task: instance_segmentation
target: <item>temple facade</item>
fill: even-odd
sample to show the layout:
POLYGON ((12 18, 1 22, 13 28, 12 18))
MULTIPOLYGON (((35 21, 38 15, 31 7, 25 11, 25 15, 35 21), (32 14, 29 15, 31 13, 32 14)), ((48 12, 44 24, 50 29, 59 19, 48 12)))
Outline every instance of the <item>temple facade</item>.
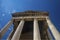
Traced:
POLYGON ((27 11, 23 12, 17 12, 12 14, 12 18, 5 26, 1 31, 0 29, 0 40, 2 37, 3 36, 10 26, 11 25, 13 24, 14 25, 13 29, 9 35, 7 39, 8 40, 52 40, 52 37, 48 29, 50 29, 50 30, 53 35, 55 39, 56 40, 60 40, 60 35, 58 31, 53 24, 49 18, 49 13, 44 11, 27 11))

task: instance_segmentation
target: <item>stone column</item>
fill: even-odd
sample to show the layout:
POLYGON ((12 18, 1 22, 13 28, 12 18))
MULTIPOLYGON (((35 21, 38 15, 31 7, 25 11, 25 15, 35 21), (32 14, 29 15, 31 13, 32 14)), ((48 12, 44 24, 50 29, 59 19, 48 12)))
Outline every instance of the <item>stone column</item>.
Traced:
POLYGON ((58 31, 50 20, 49 18, 46 18, 48 25, 55 39, 56 40, 60 40, 60 35, 58 31))
POLYGON ((0 38, 2 38, 2 37, 6 32, 11 25, 12 25, 13 21, 14 20, 11 20, 4 26, 5 27, 0 30, 0 38))
POLYGON ((21 20, 21 21, 18 26, 11 40, 19 40, 21 33, 22 30, 24 25, 24 20, 21 20))
POLYGON ((37 19, 34 19, 34 28, 33 33, 34 31, 33 36, 33 40, 41 40, 40 35, 40 33, 38 23, 37 19))
POLYGON ((13 20, 13 26, 14 24, 13 29, 9 35, 7 39, 7 40, 11 40, 11 39, 13 36, 16 30, 18 25, 19 25, 18 21, 13 20))

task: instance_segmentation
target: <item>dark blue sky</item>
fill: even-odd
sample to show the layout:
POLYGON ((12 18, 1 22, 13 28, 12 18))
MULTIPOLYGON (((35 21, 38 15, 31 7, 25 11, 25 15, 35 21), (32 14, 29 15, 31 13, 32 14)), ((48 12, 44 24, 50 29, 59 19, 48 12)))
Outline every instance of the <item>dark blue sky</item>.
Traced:
MULTIPOLYGON (((4 25, 10 20, 12 16, 11 17, 11 13, 24 11, 28 10, 32 10, 43 11, 48 11, 49 13, 50 18, 51 20, 54 24, 60 33, 60 0, 0 0, 0 31, 2 27, 3 28, 4 25)), ((11 28, 12 28, 11 26, 10 30, 11 32, 11 28)))

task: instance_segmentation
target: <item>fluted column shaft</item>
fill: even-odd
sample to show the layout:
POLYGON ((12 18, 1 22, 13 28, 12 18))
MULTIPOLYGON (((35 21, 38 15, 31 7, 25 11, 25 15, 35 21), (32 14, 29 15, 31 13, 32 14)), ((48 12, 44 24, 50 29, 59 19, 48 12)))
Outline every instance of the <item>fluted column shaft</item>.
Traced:
POLYGON ((46 18, 48 25, 55 39, 56 40, 60 40, 60 35, 58 31, 50 20, 49 18, 46 18))
POLYGON ((13 21, 14 20, 11 20, 4 26, 5 27, 0 30, 0 38, 2 38, 2 37, 6 32, 11 25, 12 25, 13 21))
POLYGON ((41 40, 40 35, 38 24, 38 23, 37 19, 34 19, 34 31, 33 29, 34 33, 33 36, 33 40, 41 40))
POLYGON ((18 26, 11 40, 19 40, 21 33, 22 29, 24 25, 24 20, 21 20, 21 21, 18 26))

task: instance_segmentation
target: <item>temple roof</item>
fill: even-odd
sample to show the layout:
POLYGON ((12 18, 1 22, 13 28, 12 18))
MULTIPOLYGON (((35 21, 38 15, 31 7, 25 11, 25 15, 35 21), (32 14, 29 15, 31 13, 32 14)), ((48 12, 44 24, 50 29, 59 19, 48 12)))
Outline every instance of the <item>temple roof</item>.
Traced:
POLYGON ((25 16, 37 16, 35 15, 39 16, 41 15, 44 16, 48 16, 48 12, 44 11, 33 11, 29 10, 29 11, 20 12, 16 12, 11 15, 14 17, 25 16))

